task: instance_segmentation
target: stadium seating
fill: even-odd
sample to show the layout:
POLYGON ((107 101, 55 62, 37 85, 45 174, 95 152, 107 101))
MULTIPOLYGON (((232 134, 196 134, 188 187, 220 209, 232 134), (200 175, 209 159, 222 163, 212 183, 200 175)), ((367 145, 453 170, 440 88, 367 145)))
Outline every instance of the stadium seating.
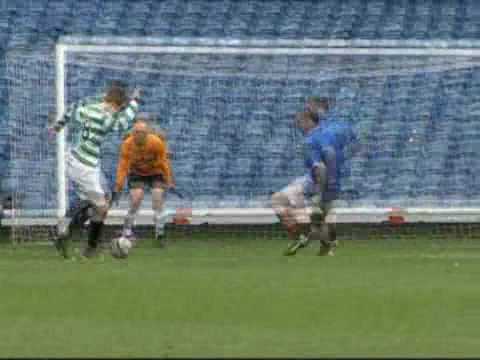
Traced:
MULTIPOLYGON (((320 38, 329 39, 480 39, 480 6, 477 0, 431 0, 421 1, 391 0, 255 1, 201 1, 187 2, 172 0, 159 1, 93 0, 39 0, 34 2, 11 2, 6 11, 0 11, 0 166, 4 170, 2 176, 25 178, 24 168, 41 174, 28 190, 33 193, 28 199, 32 205, 50 206, 39 194, 52 186, 44 169, 49 159, 32 157, 9 163, 10 134, 15 126, 16 116, 9 108, 11 103, 6 66, 7 56, 18 51, 50 53, 57 38, 62 35, 182 36, 191 37, 286 39, 320 38)), ((473 179, 473 174, 480 169, 476 154, 480 133, 480 72, 465 70, 464 77, 441 75, 435 73, 406 77, 400 82, 394 77, 387 77, 385 83, 370 84, 353 98, 341 98, 339 83, 328 84, 328 91, 339 96, 339 116, 354 121, 356 130, 370 145, 365 157, 350 160, 345 174, 343 198, 347 200, 376 201, 421 198, 428 200, 465 199, 480 195, 480 186, 473 179), (394 114, 387 118, 382 114, 394 114)), ((155 74, 142 73, 137 80, 154 90, 145 96, 160 100, 147 102, 147 110, 159 113, 159 124, 168 130, 171 147, 177 154, 174 160, 177 182, 190 191, 201 189, 199 194, 223 199, 243 193, 260 196, 279 188, 302 172, 301 152, 290 144, 300 136, 289 121, 311 91, 312 82, 284 84, 263 81, 259 86, 237 86, 228 78, 209 83, 196 80, 176 83, 174 78, 165 81, 165 87, 153 86, 161 79, 155 74), (264 104, 264 111, 252 110, 249 90, 258 92, 257 100, 264 104), (173 101, 176 97, 191 100, 180 107, 173 101), (284 114, 281 120, 273 117, 278 113, 284 114), (202 104, 194 100, 203 95, 202 104)), ((110 74, 103 68, 79 78, 68 79, 72 98, 88 95, 89 89, 102 86, 110 74)), ((33 136, 43 129, 45 117, 27 120, 23 135, 33 136)), ((45 136, 32 140, 32 154, 45 152, 45 136)), ((115 157, 120 139, 114 139, 105 156, 115 157)))

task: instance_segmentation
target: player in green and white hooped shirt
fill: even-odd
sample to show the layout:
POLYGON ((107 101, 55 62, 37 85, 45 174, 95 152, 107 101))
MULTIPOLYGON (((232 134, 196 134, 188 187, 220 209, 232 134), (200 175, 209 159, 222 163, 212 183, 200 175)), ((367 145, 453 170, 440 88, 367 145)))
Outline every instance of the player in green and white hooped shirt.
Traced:
MULTIPOLYGON (((58 132, 68 123, 74 121, 81 125, 81 133, 78 142, 71 150, 67 160, 67 175, 74 183, 80 199, 85 200, 94 210, 90 222, 88 238, 88 245, 84 252, 84 256, 90 257, 96 254, 103 224, 109 208, 108 200, 104 188, 105 180, 100 168, 101 146, 106 135, 112 131, 129 131, 139 107, 140 90, 136 89, 129 100, 127 96, 125 90, 122 86, 112 85, 103 97, 92 100, 85 100, 70 107, 63 116, 54 124, 54 130, 58 132)), ((64 257, 69 257, 66 242, 69 233, 68 225, 59 235, 56 245, 64 257)))

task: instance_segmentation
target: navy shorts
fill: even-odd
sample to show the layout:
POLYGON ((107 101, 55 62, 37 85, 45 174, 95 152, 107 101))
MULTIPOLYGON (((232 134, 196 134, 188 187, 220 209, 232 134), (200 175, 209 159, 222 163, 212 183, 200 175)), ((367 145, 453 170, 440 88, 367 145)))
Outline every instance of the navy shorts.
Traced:
POLYGON ((129 189, 145 189, 145 187, 154 188, 165 188, 166 186, 165 181, 163 175, 158 175, 144 176, 133 174, 128 176, 128 183, 129 189))

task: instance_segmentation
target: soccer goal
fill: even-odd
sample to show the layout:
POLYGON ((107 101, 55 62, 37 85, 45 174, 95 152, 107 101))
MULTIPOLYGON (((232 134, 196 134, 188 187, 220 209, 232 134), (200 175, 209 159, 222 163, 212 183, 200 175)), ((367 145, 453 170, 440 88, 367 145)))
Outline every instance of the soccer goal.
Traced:
MULTIPOLYGON (((166 130, 173 155, 173 168, 178 189, 188 195, 183 199, 167 198, 165 214, 172 217, 181 209, 191 209, 190 222, 194 224, 273 224, 276 219, 270 207, 270 195, 302 174, 302 135, 294 128, 293 119, 309 96, 326 96, 335 99, 337 115, 353 123, 364 150, 347 161, 342 182, 342 194, 328 220, 343 223, 419 222, 444 223, 471 223, 480 221, 480 189, 475 180, 475 173, 480 167, 476 150, 480 144, 480 44, 472 41, 300 40, 265 40, 92 37, 62 37, 56 46, 55 54, 12 54, 7 57, 7 74, 9 82, 9 123, 11 131, 11 175, 15 185, 14 207, 6 212, 5 224, 55 224, 66 215, 72 193, 65 174, 65 156, 76 135, 74 130, 62 131, 54 142, 48 142, 46 131, 48 112, 62 113, 68 103, 100 93, 112 78, 145 89, 145 104, 142 110, 154 114, 157 126, 166 130)), ((113 135, 107 141, 103 152, 102 167, 108 178, 113 181, 121 136, 113 135)), ((128 205, 125 199, 121 206, 110 211, 108 223, 120 223, 128 205)), ((151 205, 146 198, 137 223, 149 224, 152 219, 151 205)))

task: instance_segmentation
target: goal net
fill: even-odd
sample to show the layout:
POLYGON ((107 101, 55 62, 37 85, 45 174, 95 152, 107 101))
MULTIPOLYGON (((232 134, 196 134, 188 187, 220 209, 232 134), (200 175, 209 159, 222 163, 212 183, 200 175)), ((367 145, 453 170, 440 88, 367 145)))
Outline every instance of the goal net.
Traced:
MULTIPOLYGON (((187 195, 185 199, 170 197, 166 203, 166 214, 172 215, 180 208, 192 209, 191 223, 271 224, 276 222, 270 203, 270 195, 303 174, 302 135, 294 126, 293 120, 309 96, 327 96, 335 100, 338 117, 351 122, 365 150, 348 159, 343 170, 341 196, 328 220, 343 223, 380 223, 396 217, 409 222, 472 223, 480 219, 480 185, 473 175, 480 165, 475 152, 480 144, 480 48, 469 42, 375 41, 253 41, 201 39, 89 38, 65 37, 58 42, 55 56, 38 54, 13 54, 6 59, 9 85, 9 126, 12 144, 10 173, 14 186, 14 201, 6 220, 13 224, 53 224, 64 215, 75 197, 65 174, 65 156, 76 136, 76 128, 70 128, 52 141, 47 138, 48 112, 62 112, 68 104, 102 92, 110 81, 119 80, 144 89, 144 104, 141 110, 152 114, 156 120, 154 125, 167 131, 177 189, 187 195)), ((113 184, 121 134, 111 134, 102 148, 102 169, 113 184)), ((120 222, 129 204, 125 200, 109 214, 108 223, 120 222)), ((137 222, 151 223, 151 202, 146 198, 137 222)))

